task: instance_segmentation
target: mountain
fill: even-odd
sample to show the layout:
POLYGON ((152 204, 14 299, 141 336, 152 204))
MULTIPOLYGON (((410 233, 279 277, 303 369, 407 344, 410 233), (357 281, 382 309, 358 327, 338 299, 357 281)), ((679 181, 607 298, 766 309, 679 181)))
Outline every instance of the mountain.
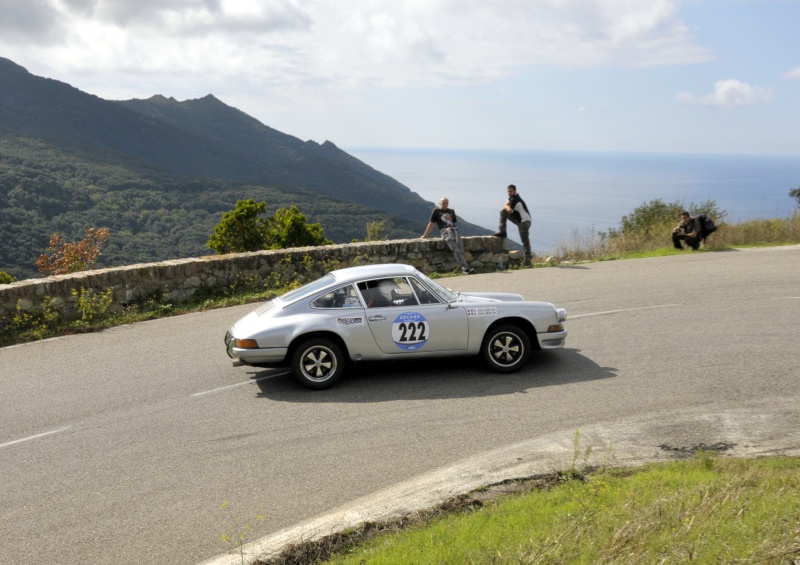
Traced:
MULTIPOLYGON (((211 96, 182 102, 159 95, 146 100, 106 101, 59 81, 38 77, 8 59, 0 58, 0 238, 0 268, 18 278, 36 275, 32 263, 46 247, 51 233, 59 232, 68 240, 79 240, 87 227, 110 227, 113 237, 102 258, 104 266, 207 254, 206 241, 223 212, 234 208, 237 200, 249 198, 267 202, 270 210, 296 204, 311 222, 321 222, 328 238, 340 243, 364 238, 368 221, 385 220, 390 238, 419 236, 434 205, 395 180, 342 151, 331 142, 304 141, 276 130, 211 96)), ((462 221, 462 230, 466 235, 485 234, 489 231, 462 221)))

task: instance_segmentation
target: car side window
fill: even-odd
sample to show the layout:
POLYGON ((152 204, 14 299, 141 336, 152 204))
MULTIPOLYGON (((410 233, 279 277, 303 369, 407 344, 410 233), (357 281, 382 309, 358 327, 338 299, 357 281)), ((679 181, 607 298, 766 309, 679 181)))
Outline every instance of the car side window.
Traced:
POLYGON ((357 294, 353 285, 348 285, 329 292, 316 298, 311 304, 312 308, 326 309, 335 308, 360 308, 362 307, 357 294))
POLYGON ((399 306, 417 305, 418 303, 409 283, 404 277, 397 277, 393 278, 379 279, 358 283, 358 287, 368 308, 399 306))
POLYGON ((415 293, 418 298, 420 304, 436 304, 440 302, 435 293, 432 292, 422 285, 419 281, 412 277, 409 279, 411 286, 414 290, 415 293))

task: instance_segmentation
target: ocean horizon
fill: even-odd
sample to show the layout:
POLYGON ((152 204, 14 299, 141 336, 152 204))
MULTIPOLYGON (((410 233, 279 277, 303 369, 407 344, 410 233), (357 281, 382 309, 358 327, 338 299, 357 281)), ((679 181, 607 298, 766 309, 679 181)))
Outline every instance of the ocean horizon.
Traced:
MULTIPOLYGON (((787 194, 791 189, 800 186, 800 156, 544 151, 366 148, 343 149, 379 171, 395 179, 433 204, 446 195, 461 220, 495 231, 500 211, 507 197, 506 186, 514 183, 533 216, 531 243, 537 255, 555 251, 559 243, 618 227, 623 217, 651 200, 660 199, 668 203, 678 201, 686 207, 711 200, 728 213, 727 222, 737 222, 760 218, 787 218, 796 210, 797 202, 787 194)), ((511 224, 508 236, 519 242, 516 228, 511 224)))

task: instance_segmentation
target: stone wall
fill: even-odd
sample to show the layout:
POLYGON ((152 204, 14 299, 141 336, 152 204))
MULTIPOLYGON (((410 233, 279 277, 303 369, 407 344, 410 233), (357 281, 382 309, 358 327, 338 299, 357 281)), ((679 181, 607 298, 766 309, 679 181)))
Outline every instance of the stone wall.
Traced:
MULTIPOLYGON (((76 294, 90 292, 96 296, 112 291, 113 298, 109 311, 117 311, 123 306, 150 299, 174 302, 185 301, 198 293, 219 294, 233 287, 255 288, 268 282, 281 283, 299 277, 321 276, 325 271, 362 264, 401 263, 413 265, 426 272, 448 272, 458 268, 453 254, 439 237, 427 239, 396 240, 219 255, 92 270, 73 274, 26 280, 0 286, 0 328, 5 327, 17 312, 41 312, 43 301, 47 300, 50 309, 67 318, 77 316, 76 294)), ((463 238, 467 258, 473 267, 480 270, 494 270, 509 260, 500 238, 481 236, 463 238)))

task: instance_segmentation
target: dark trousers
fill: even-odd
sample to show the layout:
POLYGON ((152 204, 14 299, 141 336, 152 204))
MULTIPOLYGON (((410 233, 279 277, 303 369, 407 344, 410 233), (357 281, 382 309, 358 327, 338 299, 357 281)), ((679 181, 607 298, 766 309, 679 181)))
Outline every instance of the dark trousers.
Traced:
POLYGON ((525 221, 521 222, 505 209, 500 210, 499 232, 506 233, 507 227, 507 222, 510 221, 518 227, 521 241, 523 246, 524 256, 524 261, 526 264, 530 264, 532 260, 532 254, 529 236, 529 232, 532 222, 530 221, 525 221))
POLYGON ((676 249, 684 249, 680 241, 684 241, 686 245, 694 250, 698 250, 701 242, 700 238, 691 237, 687 235, 678 232, 674 232, 672 235, 673 244, 676 249))

